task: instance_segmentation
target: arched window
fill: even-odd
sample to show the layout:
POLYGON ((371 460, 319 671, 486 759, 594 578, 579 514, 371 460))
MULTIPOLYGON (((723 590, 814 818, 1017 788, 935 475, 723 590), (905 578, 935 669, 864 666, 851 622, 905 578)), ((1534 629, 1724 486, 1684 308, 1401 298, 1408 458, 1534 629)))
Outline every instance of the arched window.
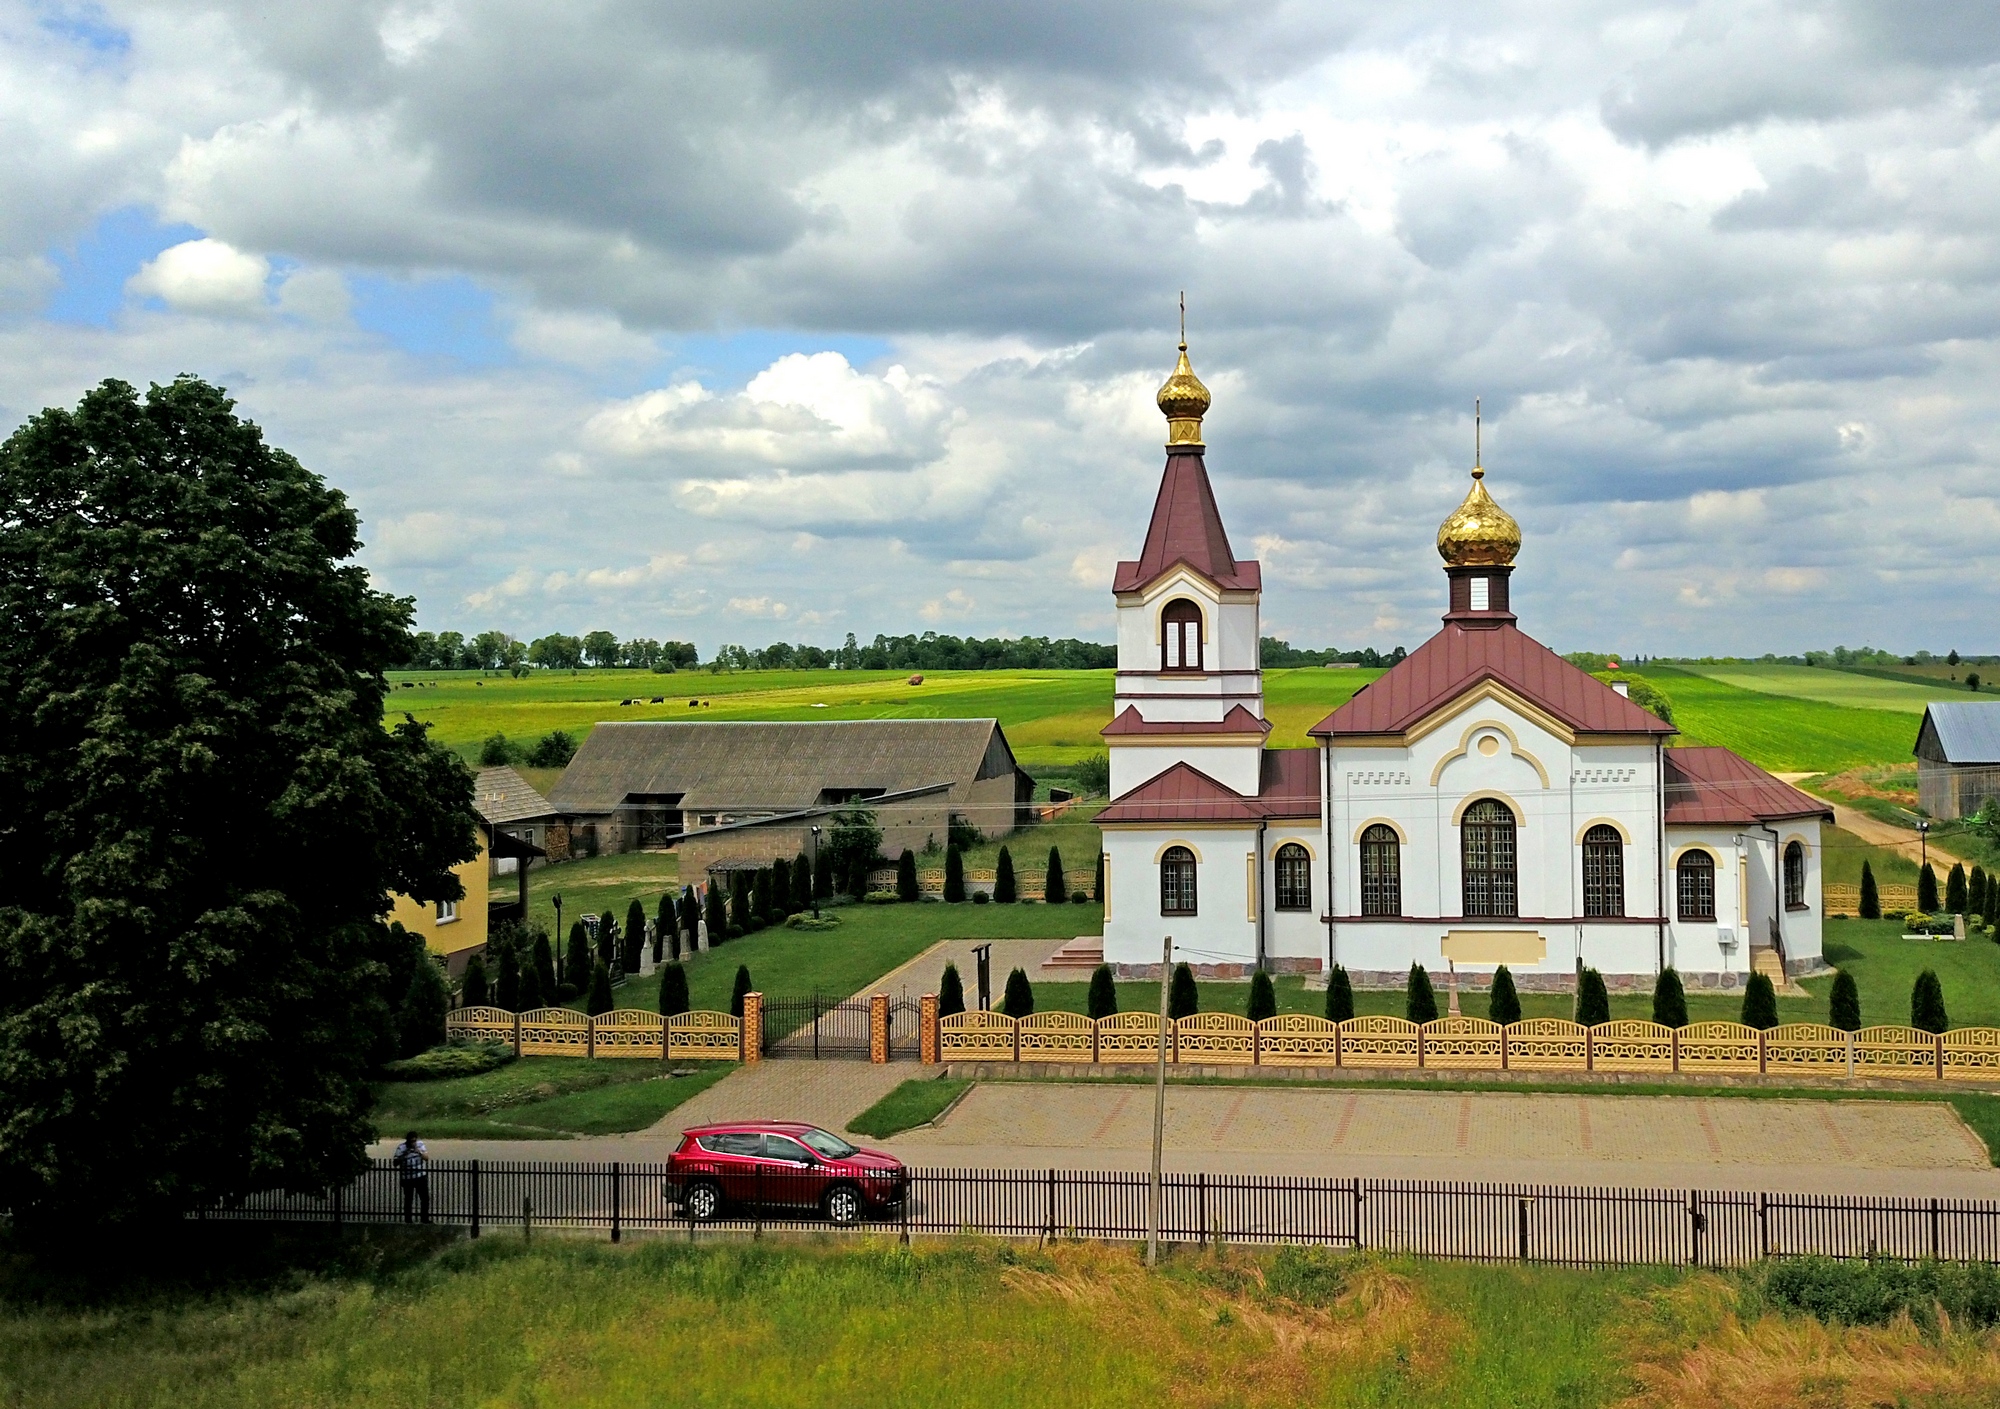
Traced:
POLYGON ((1800 842, 1792 841, 1786 846, 1784 854, 1784 880, 1785 900, 1788 908, 1806 908, 1806 869, 1804 848, 1800 842))
POLYGON ((1185 846, 1172 846, 1163 854, 1160 865, 1161 915, 1193 915, 1197 913, 1196 862, 1193 853, 1185 846))
POLYGON ((1286 843, 1277 850, 1275 860, 1276 886, 1276 909, 1280 911, 1308 911, 1311 907, 1311 869, 1309 852, 1299 843, 1286 843))
POLYGON ((1203 667, 1202 613, 1195 603, 1186 599, 1177 599, 1167 604, 1162 613, 1162 671, 1201 671, 1203 667))
POLYGON ((1470 917, 1513 917, 1518 914, 1516 848, 1516 826, 1513 814, 1505 804, 1493 799, 1484 799, 1470 805, 1462 816, 1461 831, 1463 916, 1470 917))
POLYGON ((1589 917, 1615 917, 1625 915, 1622 838, 1614 827, 1600 824, 1589 829, 1583 839, 1584 916, 1589 917))
POLYGON ((1708 852, 1691 849, 1682 855, 1676 865, 1677 899, 1677 914, 1681 921, 1714 921, 1716 917, 1715 898, 1715 860, 1708 852))
POLYGON ((1382 823, 1365 828, 1361 838, 1361 913, 1365 916, 1401 916, 1399 840, 1394 830, 1382 823))

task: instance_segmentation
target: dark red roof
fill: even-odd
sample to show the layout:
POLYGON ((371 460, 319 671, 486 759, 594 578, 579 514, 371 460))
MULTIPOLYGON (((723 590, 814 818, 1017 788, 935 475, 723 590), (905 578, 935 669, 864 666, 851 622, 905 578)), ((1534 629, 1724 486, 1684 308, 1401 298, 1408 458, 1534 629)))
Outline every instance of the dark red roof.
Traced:
POLYGON ((1391 734, 1403 731, 1443 705, 1486 680, 1495 681, 1581 733, 1670 735, 1674 728, 1526 635, 1510 622, 1471 627, 1448 621, 1433 637, 1310 730, 1312 735, 1391 734))
POLYGON ((1829 805, 1781 781, 1726 748, 1716 747, 1684 747, 1665 750, 1666 822, 1670 824, 1735 826, 1788 818, 1818 816, 1830 823, 1834 815, 1829 805))
POLYGON ((1317 748, 1265 749, 1262 758, 1260 789, 1257 805, 1264 816, 1275 818, 1319 818, 1321 809, 1319 761, 1320 754, 1317 748))
POLYGON ((1159 822, 1254 822, 1269 818, 1317 817, 1319 813, 1318 750, 1310 748, 1264 750, 1261 761, 1259 795, 1247 798, 1184 762, 1178 763, 1115 801, 1094 819, 1099 824, 1159 822))
POLYGON ((1178 563, 1184 563, 1225 589, 1260 590, 1261 568, 1255 560, 1235 560, 1213 496, 1200 447, 1171 447, 1140 560, 1118 562, 1113 585, 1114 593, 1136 592, 1171 570, 1178 563))
POLYGON ((1148 721, 1142 718, 1135 706, 1129 706, 1100 732, 1105 736, 1154 735, 1221 734, 1267 735, 1273 727, 1269 721, 1257 718, 1245 706, 1234 705, 1221 721, 1148 721))

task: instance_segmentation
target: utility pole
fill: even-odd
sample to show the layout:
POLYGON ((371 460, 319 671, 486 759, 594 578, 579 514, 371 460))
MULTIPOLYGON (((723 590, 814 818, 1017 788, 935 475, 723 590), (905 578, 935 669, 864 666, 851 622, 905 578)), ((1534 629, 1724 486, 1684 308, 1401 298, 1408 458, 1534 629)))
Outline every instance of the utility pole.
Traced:
POLYGON ((1149 1268, 1157 1265, 1162 1206, 1162 1160, 1167 1054, 1169 1035, 1168 1022, 1172 937, 1166 936, 1163 943, 1160 994, 1160 1044, 1158 1052, 1151 1166, 1149 1184, 1146 1264, 1149 1268))

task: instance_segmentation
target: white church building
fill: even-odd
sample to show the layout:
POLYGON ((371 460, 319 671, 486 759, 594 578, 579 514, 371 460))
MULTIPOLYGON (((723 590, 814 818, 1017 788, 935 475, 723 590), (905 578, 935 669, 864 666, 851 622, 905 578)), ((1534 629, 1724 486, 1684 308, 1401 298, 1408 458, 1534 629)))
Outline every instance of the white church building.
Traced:
POLYGON ((1109 751, 1112 802, 1099 816, 1105 863, 1104 957, 1123 977, 1157 975, 1164 936, 1173 936, 1175 957, 1208 978, 1346 968, 1358 984, 1400 984, 1412 963, 1475 978, 1505 962, 1523 989, 1568 987, 1585 964, 1615 987, 1648 987, 1662 966, 1678 968, 1689 987, 1737 987, 1757 968, 1777 979, 1822 968, 1820 830, 1831 809, 1723 748, 1670 748, 1674 728, 1520 631, 1509 601, 1520 527, 1488 494, 1476 455, 1471 490, 1437 534, 1448 594, 1439 632, 1313 727, 1314 748, 1269 748, 1260 663, 1260 564, 1235 558, 1206 473, 1201 423, 1211 401, 1181 345, 1180 362, 1157 398, 1169 424, 1166 465, 1140 557, 1117 565, 1118 670, 1109 751))

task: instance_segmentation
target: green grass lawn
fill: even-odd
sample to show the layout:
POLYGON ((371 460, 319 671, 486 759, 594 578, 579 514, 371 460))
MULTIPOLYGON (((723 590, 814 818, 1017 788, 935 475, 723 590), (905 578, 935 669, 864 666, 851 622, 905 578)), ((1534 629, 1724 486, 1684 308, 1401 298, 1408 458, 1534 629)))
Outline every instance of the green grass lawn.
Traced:
MULTIPOLYGON (((1972 697, 1965 687, 1940 678, 1933 685, 1827 668, 1748 662, 1720 664, 1682 664, 1677 669, 1741 689, 1853 708, 1921 715, 1928 702, 1972 697)), ((1915 724, 1909 724, 1910 743, 1914 744, 1915 724)))
POLYGON ((912 1128, 933 1122, 974 1083, 966 1080, 928 1078, 905 1081, 860 1115, 849 1121, 847 1129, 855 1133, 874 1138, 888 1138, 912 1128))
POLYGON ((642 1060, 590 1060, 562 1057, 526 1057, 480 1075, 433 1082, 397 1082, 380 1085, 374 1117, 379 1138, 399 1137, 412 1127, 428 1138, 560 1138, 570 1135, 607 1134, 642 1129, 652 1125, 685 1100, 712 1085, 736 1067, 734 1063, 700 1063, 694 1076, 664 1076, 660 1063, 642 1060))
POLYGON ((1868 765, 1908 761, 1915 740, 1916 722, 1908 714, 1885 709, 1851 707, 1744 688, 1683 669, 1650 665, 1635 674, 1653 682, 1669 697, 1680 738, 1675 743, 1721 745, 1771 771, 1821 773, 1868 765))

